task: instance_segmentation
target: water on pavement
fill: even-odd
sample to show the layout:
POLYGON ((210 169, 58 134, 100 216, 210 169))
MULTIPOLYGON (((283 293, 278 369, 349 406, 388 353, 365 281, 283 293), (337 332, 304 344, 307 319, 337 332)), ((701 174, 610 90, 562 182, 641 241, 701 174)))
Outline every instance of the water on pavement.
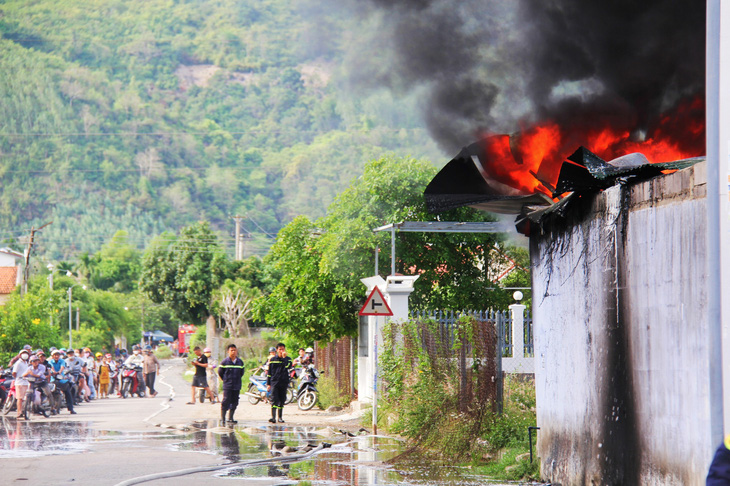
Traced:
POLYGON ((284 485, 295 484, 330 485, 450 485, 505 484, 490 482, 487 478, 471 475, 469 468, 440 466, 434 467, 416 459, 391 465, 388 461, 402 453, 405 448, 401 441, 387 437, 374 437, 363 431, 361 435, 324 428, 275 425, 229 428, 221 427, 213 420, 191 424, 187 430, 164 430, 134 433, 96 430, 84 422, 28 422, 3 419, 0 431, 0 459, 5 458, 85 453, 101 443, 122 448, 139 441, 158 441, 160 449, 209 454, 221 457, 221 464, 232 464, 247 460, 282 457, 305 453, 323 443, 332 445, 301 462, 248 467, 231 466, 214 473, 202 473, 224 479, 244 479, 249 485, 284 485))

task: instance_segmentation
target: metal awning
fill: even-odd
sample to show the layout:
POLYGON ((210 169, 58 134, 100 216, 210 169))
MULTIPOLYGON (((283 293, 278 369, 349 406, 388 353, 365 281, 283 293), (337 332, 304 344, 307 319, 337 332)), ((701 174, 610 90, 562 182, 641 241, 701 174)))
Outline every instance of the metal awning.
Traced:
MULTIPOLYGON (((395 231, 414 232, 458 233, 502 233, 509 232, 511 227, 499 222, 476 222, 432 221, 428 222, 412 221, 404 221, 406 222, 394 223, 378 227, 372 230, 375 232, 391 231, 391 275, 395 275, 395 231)), ((375 275, 378 275, 378 248, 376 248, 375 259, 375 275)))

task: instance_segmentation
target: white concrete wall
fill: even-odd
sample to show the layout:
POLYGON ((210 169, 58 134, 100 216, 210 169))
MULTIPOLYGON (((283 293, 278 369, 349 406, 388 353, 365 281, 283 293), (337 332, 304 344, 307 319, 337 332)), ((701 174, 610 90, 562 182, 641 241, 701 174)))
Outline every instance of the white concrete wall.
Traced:
POLYGON ((531 237, 537 405, 539 433, 538 448, 544 478, 565 485, 602 484, 655 484, 702 485, 715 445, 710 442, 709 377, 706 302, 705 197, 704 163, 693 168, 627 187, 613 187, 573 210, 566 221, 555 221, 548 225, 544 234, 531 237))

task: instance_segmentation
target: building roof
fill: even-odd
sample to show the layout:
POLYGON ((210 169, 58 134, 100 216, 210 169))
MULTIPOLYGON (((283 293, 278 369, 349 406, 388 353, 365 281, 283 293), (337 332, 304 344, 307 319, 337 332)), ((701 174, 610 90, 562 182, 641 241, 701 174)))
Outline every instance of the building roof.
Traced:
POLYGON ((18 267, 13 266, 11 267, 0 267, 0 295, 5 294, 10 294, 16 287, 18 267))
POLYGON ((4 253, 13 256, 18 259, 22 259, 24 258, 24 254, 6 247, 4 248, 0 248, 0 253, 4 253))

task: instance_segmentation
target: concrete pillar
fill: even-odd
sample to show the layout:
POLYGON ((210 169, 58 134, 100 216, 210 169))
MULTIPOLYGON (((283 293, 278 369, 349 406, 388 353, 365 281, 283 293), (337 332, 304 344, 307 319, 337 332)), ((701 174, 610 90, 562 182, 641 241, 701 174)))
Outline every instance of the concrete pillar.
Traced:
POLYGON ((512 357, 514 358, 521 359, 525 357, 524 348, 525 345, 524 340, 524 313, 526 306, 521 304, 513 304, 509 306, 511 314, 512 322, 512 338, 513 348, 512 357))
POLYGON ((419 277, 418 275, 414 276, 396 276, 392 275, 387 277, 384 295, 393 313, 391 319, 398 320, 406 320, 409 316, 409 304, 408 300, 410 295, 414 289, 414 283, 419 277))
MULTIPOLYGON (((385 322, 385 317, 369 316, 364 316, 360 318, 365 320, 359 329, 358 366, 358 375, 357 379, 358 387, 358 401, 362 403, 372 403, 373 397, 373 384, 375 369, 374 363, 375 329, 382 328, 385 322), (366 348, 366 352, 361 354, 362 348, 366 348)), ((387 282, 381 277, 377 275, 375 276, 362 279, 360 280, 366 287, 365 297, 369 296, 373 289, 377 286, 383 293, 387 282)))

